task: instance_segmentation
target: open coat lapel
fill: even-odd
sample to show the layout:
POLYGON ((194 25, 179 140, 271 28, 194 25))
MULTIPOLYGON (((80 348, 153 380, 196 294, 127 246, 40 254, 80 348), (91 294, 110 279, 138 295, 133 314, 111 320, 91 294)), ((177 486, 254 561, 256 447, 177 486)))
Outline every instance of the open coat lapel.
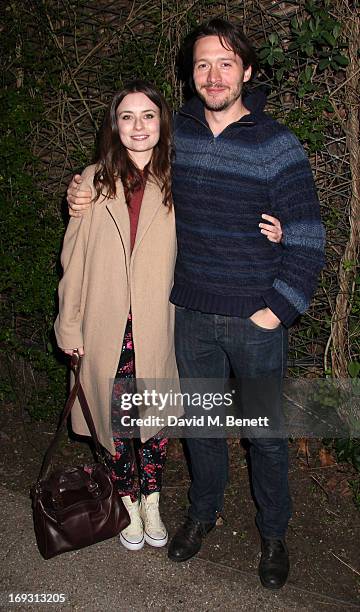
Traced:
POLYGON ((132 254, 132 258, 134 258, 137 250, 142 240, 153 220, 159 208, 163 205, 160 190, 157 184, 148 179, 146 183, 142 202, 140 212, 134 247, 132 254))
POLYGON ((120 235, 123 245, 126 261, 127 270, 129 271, 130 261, 130 223, 128 209, 126 204, 124 191, 121 182, 117 181, 117 193, 115 198, 109 199, 106 206, 116 225, 120 235))
POLYGON ((150 180, 147 180, 142 201, 139 218, 135 242, 132 254, 130 254, 130 224, 129 215, 125 199, 124 191, 120 180, 117 186, 117 194, 115 198, 108 201, 106 206, 112 217, 117 227, 122 240, 126 259, 127 270, 129 270, 130 262, 130 255, 133 259, 137 250, 145 234, 152 222, 158 210, 162 205, 159 186, 150 180))

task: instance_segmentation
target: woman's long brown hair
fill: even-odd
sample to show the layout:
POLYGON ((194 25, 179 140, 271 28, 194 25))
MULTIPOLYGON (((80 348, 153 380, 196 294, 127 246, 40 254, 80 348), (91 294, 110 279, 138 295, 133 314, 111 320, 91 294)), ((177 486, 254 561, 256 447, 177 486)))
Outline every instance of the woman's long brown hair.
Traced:
POLYGON ((171 188, 171 178, 172 130, 171 125, 172 121, 171 112, 167 103, 158 90, 151 84, 141 80, 134 80, 129 83, 119 92, 115 94, 106 112, 102 127, 99 133, 97 152, 95 160, 96 168, 94 179, 94 185, 98 200, 100 196, 113 198, 116 194, 116 179, 120 178, 123 184, 127 206, 129 205, 133 193, 141 186, 145 176, 149 180, 153 180, 157 182, 162 192, 164 205, 171 207, 172 203, 171 188), (160 139, 154 148, 151 160, 142 173, 131 159, 126 148, 120 140, 117 122, 116 112, 119 105, 126 96, 132 93, 143 93, 160 109, 160 139))

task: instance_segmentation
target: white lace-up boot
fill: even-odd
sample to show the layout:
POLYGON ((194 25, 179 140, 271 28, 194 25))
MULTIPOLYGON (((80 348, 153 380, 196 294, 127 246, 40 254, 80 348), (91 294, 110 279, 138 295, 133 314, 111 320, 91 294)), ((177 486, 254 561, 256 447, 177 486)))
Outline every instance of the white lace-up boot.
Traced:
POLYGON ((139 501, 132 502, 130 496, 123 496, 122 500, 128 512, 131 521, 128 527, 127 527, 120 533, 119 538, 122 545, 129 550, 140 550, 144 545, 144 532, 143 523, 140 516, 139 507, 139 501))
POLYGON ((145 540, 150 546, 159 547, 165 546, 168 540, 168 533, 165 526, 162 521, 159 510, 159 492, 154 492, 147 496, 141 495, 140 514, 144 524, 145 540))

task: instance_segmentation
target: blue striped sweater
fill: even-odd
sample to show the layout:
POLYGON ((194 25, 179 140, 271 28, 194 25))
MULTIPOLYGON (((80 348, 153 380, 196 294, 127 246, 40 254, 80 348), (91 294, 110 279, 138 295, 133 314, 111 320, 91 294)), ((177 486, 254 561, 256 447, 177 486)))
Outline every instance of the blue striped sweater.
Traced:
POLYGON ((285 326, 290 326, 297 317, 307 309, 317 283, 319 273, 324 264, 324 230, 320 220, 319 205, 309 162, 301 145, 290 131, 263 112, 264 98, 256 94, 244 99, 244 103, 251 112, 240 120, 230 125, 218 136, 214 137, 206 122, 203 105, 198 98, 194 98, 177 113, 174 127, 175 149, 172 184, 176 215, 178 251, 173 290, 170 299, 174 304, 207 313, 246 317, 267 306, 278 316, 285 326), (272 244, 260 231, 258 226, 263 212, 280 218, 284 234, 283 244, 272 244))

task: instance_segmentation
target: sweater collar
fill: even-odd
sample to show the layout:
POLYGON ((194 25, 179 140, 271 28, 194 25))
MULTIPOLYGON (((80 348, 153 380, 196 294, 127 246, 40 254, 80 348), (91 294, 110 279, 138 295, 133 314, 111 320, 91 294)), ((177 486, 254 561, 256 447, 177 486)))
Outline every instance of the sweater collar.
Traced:
MULTIPOLYGON (((246 94, 243 99, 243 103, 250 112, 251 113, 244 116, 239 120, 233 123, 236 124, 244 124, 244 125, 257 123, 262 115, 263 115, 267 97, 266 94, 262 88, 255 89, 246 94)), ((202 102, 196 95, 183 105, 178 114, 194 117, 198 121, 207 126, 207 122, 205 116, 205 110, 202 102)))

